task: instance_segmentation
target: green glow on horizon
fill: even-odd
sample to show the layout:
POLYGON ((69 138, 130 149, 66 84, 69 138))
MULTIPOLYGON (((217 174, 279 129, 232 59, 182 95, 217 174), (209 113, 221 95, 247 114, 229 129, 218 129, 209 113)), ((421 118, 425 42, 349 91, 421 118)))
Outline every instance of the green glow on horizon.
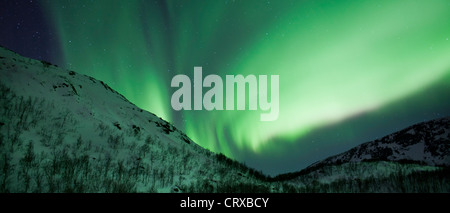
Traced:
POLYGON ((333 9, 323 9, 323 13, 331 16, 324 19, 310 11, 320 11, 320 5, 312 5, 304 10, 302 7, 292 9, 292 19, 299 20, 307 15, 311 20, 308 24, 321 27, 299 27, 303 24, 284 23, 275 25, 270 32, 276 32, 270 40, 262 39, 251 45, 249 57, 231 70, 241 70, 249 74, 258 70, 273 71, 280 75, 280 105, 282 109, 278 120, 272 123, 254 122, 255 126, 249 131, 245 128, 255 118, 249 118, 250 122, 238 122, 233 137, 239 141, 249 142, 256 151, 259 145, 276 137, 280 137, 294 141, 310 129, 341 120, 366 111, 370 111, 413 93, 433 83, 450 71, 450 43, 445 38, 450 32, 450 28, 442 26, 449 23, 450 17, 448 8, 426 3, 418 3, 407 6, 402 2, 391 3, 385 9, 373 10, 377 3, 370 2, 358 4, 353 12, 341 14, 333 9))
POLYGON ((225 1, 168 1, 166 6, 149 2, 131 1, 76 1, 76 7, 69 1, 52 1, 45 5, 57 27, 65 60, 72 69, 95 77, 104 81, 137 105, 181 126, 192 139, 204 147, 231 156, 237 155, 234 150, 251 149, 256 153, 274 146, 271 142, 280 139, 295 142, 305 134, 324 125, 342 121, 358 114, 378 109, 395 101, 422 91, 450 73, 450 2, 445 0, 415 1, 339 1, 323 0, 319 1, 225 1), (183 119, 178 119, 170 104, 171 90, 170 81, 175 74, 184 73, 192 77, 194 66, 203 66, 204 76, 215 73, 223 78, 228 74, 265 75, 276 74, 280 76, 280 109, 279 120, 272 122, 259 122, 260 111, 182 111, 183 119))

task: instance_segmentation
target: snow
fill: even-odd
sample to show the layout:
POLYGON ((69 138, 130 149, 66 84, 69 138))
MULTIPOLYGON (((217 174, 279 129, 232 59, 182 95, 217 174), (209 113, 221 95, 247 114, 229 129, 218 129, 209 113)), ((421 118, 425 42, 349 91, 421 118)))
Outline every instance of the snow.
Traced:
POLYGON ((419 161, 423 161, 425 156, 424 147, 425 149, 425 144, 423 140, 421 140, 421 141, 415 144, 408 147, 407 148, 404 152, 410 159, 411 160, 419 161))
POLYGON ((415 134, 415 130, 413 129, 411 129, 405 133, 413 135, 415 134))

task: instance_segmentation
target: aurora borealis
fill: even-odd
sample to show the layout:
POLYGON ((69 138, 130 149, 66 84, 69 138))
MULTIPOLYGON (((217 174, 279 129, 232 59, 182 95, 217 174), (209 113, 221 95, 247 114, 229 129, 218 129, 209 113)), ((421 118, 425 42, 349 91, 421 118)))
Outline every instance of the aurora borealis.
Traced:
MULTIPOLYGON (((105 82, 135 104, 173 123, 198 144, 215 152, 221 152, 269 174, 298 170, 331 154, 336 154, 360 143, 379 137, 420 121, 450 115, 450 0, 358 1, 354 0, 258 1, 253 0, 231 1, 122 1, 108 0, 90 1, 48 0, 35 3, 53 36, 42 38, 48 45, 44 59, 77 72, 92 76, 105 82), (203 66, 203 75, 279 75, 279 116, 276 121, 260 122, 261 111, 193 111, 174 111, 170 100, 175 89, 169 85, 176 74, 185 74, 193 78, 194 66, 203 66)), ((15 30, 6 32, 12 37, 21 32, 15 30)), ((16 43, 10 42, 7 46, 14 50, 16 43)), ((3 15, 2 22, 9 18, 3 15)))

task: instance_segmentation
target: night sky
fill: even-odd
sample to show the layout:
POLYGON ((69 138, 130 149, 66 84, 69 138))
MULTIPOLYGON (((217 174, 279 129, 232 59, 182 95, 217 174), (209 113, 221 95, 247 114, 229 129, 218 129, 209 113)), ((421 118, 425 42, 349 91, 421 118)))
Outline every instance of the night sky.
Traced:
POLYGON ((358 0, 232 1, 118 1, 113 0, 93 1, 76 0, 18 1, 0 0, 0 44, 25 56, 46 61, 102 80, 138 106, 170 121, 198 144, 215 152, 220 152, 270 175, 299 170, 314 162, 419 122, 450 115, 450 0, 371 1, 358 0), (174 111, 171 106, 171 96, 176 89, 170 87, 171 79, 178 74, 185 74, 193 78, 194 66, 203 66, 203 75, 216 74, 225 79, 225 75, 280 75, 280 111, 278 121, 260 122, 261 111, 174 111))

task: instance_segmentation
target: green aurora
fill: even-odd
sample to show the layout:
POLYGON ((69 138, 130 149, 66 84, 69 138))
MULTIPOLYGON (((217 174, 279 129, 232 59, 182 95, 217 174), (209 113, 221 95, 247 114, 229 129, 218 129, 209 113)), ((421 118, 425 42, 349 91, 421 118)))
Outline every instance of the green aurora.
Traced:
MULTIPOLYGON (((430 0, 368 1, 364 0, 268 1, 86 1, 44 1, 42 5, 56 30, 63 55, 58 60, 68 68, 103 80, 138 106, 155 114, 173 123, 201 146, 237 159, 244 159, 271 153, 279 157, 294 145, 304 143, 308 134, 362 115, 397 110, 413 113, 412 106, 390 107, 410 97, 425 97, 424 92, 437 84, 446 86, 450 85, 450 0, 430 0), (215 73, 224 79, 226 75, 280 75, 280 111, 278 121, 262 122, 258 119, 261 111, 174 111, 169 101, 176 88, 170 88, 171 79, 178 74, 185 74, 193 78, 193 66, 203 66, 203 76, 215 73)), ((356 136, 348 130, 341 143, 329 141, 331 147, 350 143, 356 136)), ((431 105, 449 101, 449 92, 440 90, 444 98, 428 103, 431 105)), ((311 157, 313 148, 308 148, 294 155, 311 157)), ((364 124, 360 128, 373 128, 364 124)), ((262 168, 255 163, 250 164, 262 168)))

